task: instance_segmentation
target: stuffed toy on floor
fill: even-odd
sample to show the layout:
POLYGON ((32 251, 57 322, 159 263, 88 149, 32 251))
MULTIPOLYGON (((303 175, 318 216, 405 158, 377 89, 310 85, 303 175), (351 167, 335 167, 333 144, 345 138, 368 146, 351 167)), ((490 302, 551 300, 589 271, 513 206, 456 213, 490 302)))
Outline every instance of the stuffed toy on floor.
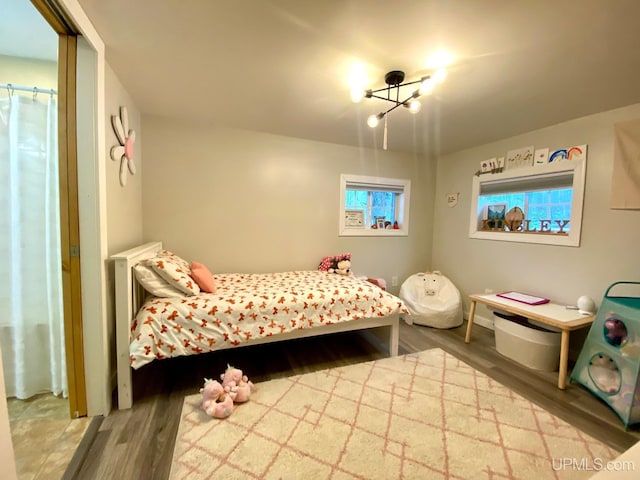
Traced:
POLYGON ((212 417, 221 419, 226 418, 232 414, 234 405, 230 389, 229 387, 223 387, 218 381, 210 379, 205 379, 204 387, 200 389, 200 393, 202 393, 202 407, 207 414, 212 417))
POLYGON ((255 388, 253 384, 243 372, 243 371, 228 364, 226 371, 221 375, 222 387, 229 390, 229 391, 234 403, 243 403, 249 400, 255 388))

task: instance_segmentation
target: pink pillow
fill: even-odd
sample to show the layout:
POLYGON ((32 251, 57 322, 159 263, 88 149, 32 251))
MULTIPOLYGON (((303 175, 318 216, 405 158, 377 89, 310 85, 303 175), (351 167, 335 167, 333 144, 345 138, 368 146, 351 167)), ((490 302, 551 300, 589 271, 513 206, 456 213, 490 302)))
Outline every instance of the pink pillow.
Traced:
POLYGON ((203 264, 193 261, 191 263, 191 275, 202 291, 210 293, 216 293, 216 288, 214 280, 212 274, 207 267, 203 264))

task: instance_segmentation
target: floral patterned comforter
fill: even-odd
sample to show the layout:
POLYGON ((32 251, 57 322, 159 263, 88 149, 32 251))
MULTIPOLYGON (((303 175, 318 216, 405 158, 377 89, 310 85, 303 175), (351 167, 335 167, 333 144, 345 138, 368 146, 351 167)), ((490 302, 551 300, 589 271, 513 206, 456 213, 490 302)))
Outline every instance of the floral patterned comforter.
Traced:
POLYGON ((409 314, 407 308, 399 298, 364 280, 320 271, 294 271, 282 273, 262 274, 233 274, 215 275, 216 293, 203 293, 193 296, 177 298, 162 298, 152 297, 146 301, 136 316, 131 328, 130 360, 133 368, 138 368, 154 360, 201 353, 248 343, 255 339, 272 336, 298 329, 307 329, 365 318, 382 317, 399 313, 409 314))

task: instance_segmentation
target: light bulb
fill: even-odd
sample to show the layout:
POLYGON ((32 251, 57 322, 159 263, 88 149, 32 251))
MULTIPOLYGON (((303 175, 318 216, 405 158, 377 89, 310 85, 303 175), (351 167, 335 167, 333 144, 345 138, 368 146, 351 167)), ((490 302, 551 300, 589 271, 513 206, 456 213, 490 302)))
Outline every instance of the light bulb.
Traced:
POLYGON ((434 81, 429 77, 425 77, 422 81, 420 85, 419 92, 420 95, 427 95, 431 93, 433 91, 434 87, 434 81))
POLYGON ((378 126, 380 118, 382 118, 382 114, 374 115, 373 114, 368 117, 367 122, 368 126, 372 128, 374 128, 378 126))
POLYGON ((409 111, 414 114, 418 113, 421 109, 421 103, 417 100, 414 99, 410 101, 409 100, 408 105, 409 111))
POLYGON ((451 54, 443 50, 440 50, 435 52, 426 60, 425 65, 430 69, 436 69, 444 67, 452 63, 453 59, 451 54))
POLYGON ((433 76, 433 80, 437 83, 441 83, 446 79, 447 75, 447 71, 445 68, 441 68, 437 70, 436 71, 433 76))
POLYGON ((350 88, 362 88, 368 83, 368 79, 366 74, 366 70, 364 65, 360 63, 355 63, 351 66, 347 81, 350 88))
POLYGON ((360 88, 356 87, 354 87, 351 91, 351 99, 353 103, 359 103, 364 97, 364 90, 360 88))

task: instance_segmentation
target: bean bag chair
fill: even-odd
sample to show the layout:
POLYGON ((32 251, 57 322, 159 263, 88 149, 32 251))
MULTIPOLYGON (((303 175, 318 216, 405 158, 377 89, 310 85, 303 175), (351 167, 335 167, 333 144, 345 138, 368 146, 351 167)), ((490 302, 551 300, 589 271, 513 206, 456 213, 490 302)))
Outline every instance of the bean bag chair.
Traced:
POLYGON ((409 323, 413 323, 441 329, 459 327, 463 322, 461 295, 459 291, 452 282, 438 271, 433 272, 417 273, 411 276, 402 284, 399 295, 412 314, 404 319, 409 323))

